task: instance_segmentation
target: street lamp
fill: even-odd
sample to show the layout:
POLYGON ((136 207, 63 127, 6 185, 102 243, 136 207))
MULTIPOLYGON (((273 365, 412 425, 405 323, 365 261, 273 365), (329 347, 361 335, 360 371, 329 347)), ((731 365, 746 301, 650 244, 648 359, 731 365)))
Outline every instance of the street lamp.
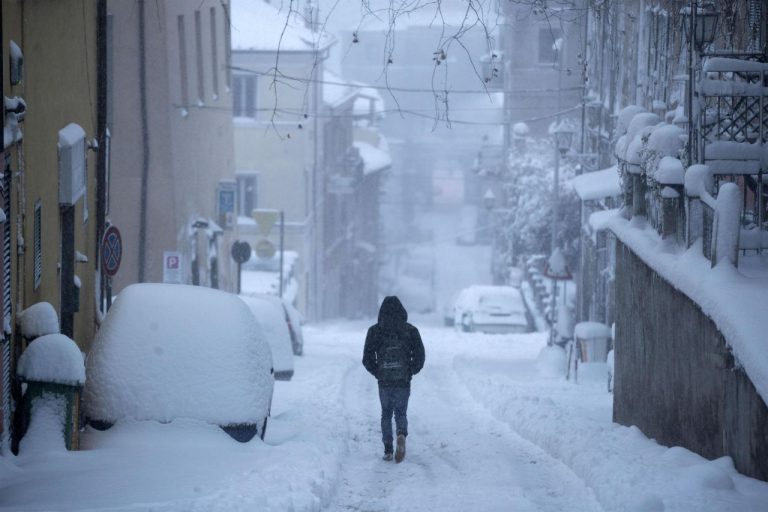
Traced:
POLYGON ((566 122, 561 122, 553 129, 553 134, 557 148, 561 156, 565 156, 571 146, 574 135, 574 132, 566 122))
POLYGON ((563 122, 559 122, 551 131, 556 145, 554 175, 553 194, 551 236, 551 248, 552 252, 557 246, 557 226, 559 203, 559 173, 560 157, 565 155, 570 148, 573 139, 574 133, 569 124, 563 122))
POLYGON ((693 109, 693 99, 695 88, 694 82, 696 75, 695 67, 696 59, 694 48, 701 54, 702 49, 714 42, 719 14, 712 2, 707 2, 700 6, 697 0, 690 0, 690 5, 681 11, 683 37, 688 43, 689 58, 687 106, 688 130, 688 148, 687 153, 688 165, 693 164, 694 154, 695 135, 693 109))
POLYGON ((691 6, 681 9, 683 37, 691 43, 690 34, 693 33, 693 43, 696 49, 700 52, 714 41, 719 17, 719 13, 712 2, 707 2, 700 6, 696 6, 697 1, 691 0, 691 6))

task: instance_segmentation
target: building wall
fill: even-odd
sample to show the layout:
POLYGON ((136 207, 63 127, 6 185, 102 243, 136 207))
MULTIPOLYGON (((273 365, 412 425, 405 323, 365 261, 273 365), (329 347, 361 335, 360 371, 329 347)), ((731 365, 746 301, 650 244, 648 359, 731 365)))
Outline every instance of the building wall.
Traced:
MULTIPOLYGON (((23 308, 40 301, 48 301, 60 310, 60 295, 61 227, 58 200, 58 131, 71 122, 79 124, 84 130, 88 140, 97 137, 96 114, 97 71, 96 58, 96 2, 85 5, 72 1, 45 0, 41 2, 3 2, 3 22, 17 28, 3 31, 18 43, 24 54, 24 78, 22 84, 11 88, 7 80, 4 85, 6 95, 24 97, 28 108, 22 127, 24 135, 21 160, 17 151, 10 150, 14 156, 13 169, 23 171, 23 188, 19 177, 13 189, 12 223, 7 226, 13 230, 13 242, 19 234, 27 243, 22 257, 14 246, 13 303, 23 308), (41 241, 42 275, 38 288, 34 284, 34 211, 38 200, 41 205, 41 241), (15 221, 22 212, 21 234, 15 221)), ((78 201, 75 213, 75 249, 87 257, 88 263, 75 263, 75 275, 81 279, 80 308, 74 319, 74 340, 87 352, 96 329, 95 315, 96 213, 96 154, 88 150, 87 163, 87 185, 85 198, 78 201)), ((7 69, 7 41, 3 41, 3 66, 7 69)))
MULTIPOLYGON (((220 179, 234 177, 231 95, 226 61, 228 48, 225 5, 213 0, 192 3, 181 0, 158 2, 144 1, 147 101, 148 170, 147 193, 147 227, 144 236, 140 231, 142 165, 144 148, 140 101, 139 0, 131 1, 109 1, 109 11, 112 16, 112 139, 110 220, 121 229, 125 246, 123 263, 114 283, 115 293, 128 284, 141 280, 139 241, 143 235, 146 243, 144 281, 162 282, 163 251, 180 250, 185 258, 185 275, 190 279, 189 263, 194 251, 189 224, 197 217, 216 220, 216 187, 220 179), (211 8, 215 14, 217 66, 214 70, 211 22, 211 8), (202 68, 198 66, 195 13, 200 12, 200 40, 202 68), (184 52, 180 51, 179 16, 183 16, 184 52), (185 51, 186 81, 181 75, 181 57, 185 51), (203 76, 203 95, 198 94, 198 70, 203 76), (214 90, 214 73, 217 77, 218 91, 214 90), (184 102, 183 87, 188 91, 184 102)), ((228 274, 221 273, 221 288, 231 289, 234 283, 228 274)))
POLYGON ((683 446, 711 459, 727 455, 732 457, 740 473, 768 481, 768 408, 742 369, 736 367, 726 341, 715 325, 692 300, 665 281, 624 245, 617 241, 616 260, 616 315, 614 421, 626 425, 636 425, 648 436, 667 446, 683 446))
MULTIPOLYGON (((584 37, 583 30, 585 19, 580 9, 551 10, 547 17, 534 13, 530 6, 514 2, 502 2, 501 7, 504 17, 502 38, 506 120, 509 124, 524 121, 529 125, 532 135, 539 137, 547 136, 548 127, 555 119, 554 114, 580 105, 582 100, 582 71, 579 57, 583 52, 584 37), (558 53, 551 48, 558 37, 563 37, 562 50, 558 53)), ((575 111, 565 114, 565 117, 577 117, 581 112, 575 111)))

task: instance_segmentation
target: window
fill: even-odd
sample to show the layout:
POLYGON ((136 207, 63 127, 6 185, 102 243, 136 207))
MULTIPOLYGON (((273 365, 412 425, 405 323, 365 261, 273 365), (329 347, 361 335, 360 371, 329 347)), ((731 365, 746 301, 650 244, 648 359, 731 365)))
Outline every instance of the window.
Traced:
POLYGON ((188 79, 187 64, 186 43, 184 17, 182 14, 177 17, 178 25, 179 67, 180 75, 180 81, 181 103, 182 108, 186 108, 189 104, 188 89, 188 79))
POLYGON ((245 117, 256 118, 256 113, 257 95, 256 77, 247 75, 237 75, 233 77, 233 113, 235 117, 245 117))
POLYGON ((41 231, 42 227, 42 219, 41 212, 42 204, 40 199, 35 203, 34 216, 33 239, 33 289, 38 289, 41 283, 42 273, 42 252, 41 241, 42 235, 41 231))
POLYGON ((253 209, 258 208, 258 196, 257 179, 258 175, 255 173, 243 173, 237 175, 237 215, 250 217, 253 209))
POLYGON ((538 62, 541 64, 555 64, 558 58, 558 49, 562 50, 563 42, 563 34, 561 29, 552 27, 543 27, 539 29, 539 45, 538 62))
POLYGON ((205 98, 204 91, 204 79, 203 60, 202 37, 202 29, 201 14, 199 10, 196 10, 194 19, 195 21, 195 36, 197 83, 198 103, 202 104, 205 98))
POLYGON ((216 7, 210 7, 210 26, 211 48, 211 58, 212 76, 213 98, 214 100, 218 99, 219 91, 219 73, 218 48, 216 18, 216 7))

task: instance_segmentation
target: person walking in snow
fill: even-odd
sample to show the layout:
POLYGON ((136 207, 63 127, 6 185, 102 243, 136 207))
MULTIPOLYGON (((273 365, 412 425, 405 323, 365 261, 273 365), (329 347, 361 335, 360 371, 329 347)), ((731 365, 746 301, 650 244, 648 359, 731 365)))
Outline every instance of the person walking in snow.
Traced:
POLYGON ((384 447, 384 460, 392 460, 393 454, 396 462, 401 462, 405 455, 405 442, 408 432, 407 409, 410 392, 410 379, 421 370, 425 361, 425 351, 418 329, 407 322, 407 312, 396 296, 386 296, 379 309, 378 322, 368 329, 364 345, 363 364, 367 371, 377 378, 381 408, 381 428, 384 447), (396 450, 393 450, 392 418, 393 412, 396 426, 396 450))

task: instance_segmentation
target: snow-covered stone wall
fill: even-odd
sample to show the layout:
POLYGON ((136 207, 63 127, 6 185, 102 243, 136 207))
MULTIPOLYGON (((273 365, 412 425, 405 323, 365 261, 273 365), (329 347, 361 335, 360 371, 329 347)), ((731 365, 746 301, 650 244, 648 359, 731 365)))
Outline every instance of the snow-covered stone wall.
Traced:
POLYGON ((616 316, 614 421, 626 425, 636 425, 647 435, 662 444, 683 446, 711 459, 726 455, 731 455, 739 472, 768 481, 768 408, 744 370, 733 357, 725 338, 716 325, 692 299, 674 287, 636 255, 630 248, 619 241, 616 250, 616 316))

